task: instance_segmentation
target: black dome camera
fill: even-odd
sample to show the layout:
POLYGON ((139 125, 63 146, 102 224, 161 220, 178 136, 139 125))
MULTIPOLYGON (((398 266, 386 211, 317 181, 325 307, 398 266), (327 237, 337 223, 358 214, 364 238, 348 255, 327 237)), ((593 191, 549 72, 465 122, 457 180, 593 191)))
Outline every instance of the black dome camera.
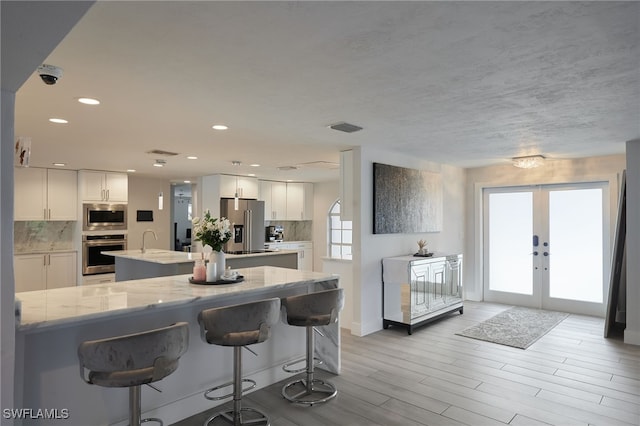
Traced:
POLYGON ((43 82, 48 85, 52 85, 56 84, 57 80, 61 78, 63 70, 60 68, 52 65, 44 64, 39 66, 37 70, 43 82))

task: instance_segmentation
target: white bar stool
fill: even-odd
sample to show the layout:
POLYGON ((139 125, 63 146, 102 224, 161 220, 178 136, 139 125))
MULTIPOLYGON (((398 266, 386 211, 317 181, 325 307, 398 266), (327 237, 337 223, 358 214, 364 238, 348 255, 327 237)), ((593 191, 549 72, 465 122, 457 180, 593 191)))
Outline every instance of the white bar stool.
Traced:
POLYGON ((344 293, 342 288, 338 288, 294 296, 282 299, 282 304, 286 311, 287 324, 294 326, 306 327, 306 358, 283 365, 283 371, 294 373, 306 371, 306 377, 287 383, 282 389, 282 396, 293 403, 310 406, 328 401, 337 395, 337 390, 332 383, 314 377, 314 367, 323 362, 314 358, 315 344, 315 337, 314 332, 321 334, 315 327, 328 325, 337 322, 339 311, 344 307, 344 293), (292 369, 291 365, 306 361, 306 368, 292 369))
POLYGON ((205 392, 205 398, 212 400, 220 400, 233 396, 233 409, 219 412, 208 418, 204 424, 206 426, 216 418, 222 418, 228 423, 238 426, 250 424, 270 424, 269 417, 262 411, 249 407, 242 407, 242 393, 254 388, 257 384, 254 380, 242 378, 242 346, 256 354, 245 346, 264 342, 269 338, 271 326, 278 321, 280 310, 280 299, 274 298, 242 304, 204 310, 199 313, 198 318, 203 339, 207 343, 217 345, 234 347, 233 381, 210 389, 205 392), (208 394, 228 386, 233 386, 233 393, 217 397, 208 394), (242 382, 247 382, 251 384, 248 388, 242 389, 242 382))
POLYGON ((85 341, 79 345, 78 350, 80 373, 83 380, 90 384, 106 387, 129 387, 129 421, 131 426, 137 426, 144 422, 152 421, 158 423, 162 426, 163 422, 156 418, 141 419, 141 385, 146 384, 157 390, 159 390, 149 384, 158 381, 172 373, 177 369, 179 359, 186 351, 188 347, 188 323, 180 322, 170 326, 138 333, 97 340, 85 341))

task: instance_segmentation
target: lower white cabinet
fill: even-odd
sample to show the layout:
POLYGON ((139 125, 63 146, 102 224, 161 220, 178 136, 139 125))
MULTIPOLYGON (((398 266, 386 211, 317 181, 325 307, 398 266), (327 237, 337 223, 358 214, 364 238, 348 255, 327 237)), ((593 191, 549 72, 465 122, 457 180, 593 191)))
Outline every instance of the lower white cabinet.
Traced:
POLYGON ((57 252, 34 254, 20 254, 14 256, 15 291, 20 292, 50 289, 75 286, 77 283, 77 253, 75 252, 57 252))
POLYGON ((266 243, 267 249, 274 250, 298 250, 298 270, 313 271, 313 247, 311 242, 295 242, 293 243, 285 242, 279 243, 266 243))

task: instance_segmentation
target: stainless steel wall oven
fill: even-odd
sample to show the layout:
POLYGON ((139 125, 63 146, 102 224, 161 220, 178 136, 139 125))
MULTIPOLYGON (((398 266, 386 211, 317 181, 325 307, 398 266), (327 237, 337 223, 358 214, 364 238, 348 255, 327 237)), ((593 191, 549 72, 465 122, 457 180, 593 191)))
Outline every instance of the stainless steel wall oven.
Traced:
POLYGON ((109 251, 127 250, 126 234, 96 235, 90 235, 83 235, 82 250, 82 275, 91 275, 105 273, 111 273, 115 272, 115 257, 102 254, 102 252, 109 251))

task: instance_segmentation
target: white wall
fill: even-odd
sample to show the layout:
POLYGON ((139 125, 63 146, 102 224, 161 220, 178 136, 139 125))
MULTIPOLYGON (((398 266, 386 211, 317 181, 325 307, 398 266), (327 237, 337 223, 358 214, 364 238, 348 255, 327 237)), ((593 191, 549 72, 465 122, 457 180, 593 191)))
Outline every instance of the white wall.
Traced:
POLYGON ((481 231, 482 219, 481 212, 482 188, 487 187, 530 185, 573 182, 610 181, 609 193, 610 197, 610 235, 612 241, 615 235, 615 220, 617 216, 617 200, 619 192, 619 180, 625 167, 625 155, 617 155, 570 160, 549 160, 541 167, 533 169, 519 169, 510 165, 504 165, 470 169, 466 169, 466 222, 465 265, 464 269, 466 290, 465 294, 466 298, 474 300, 482 300, 482 263, 481 250, 482 236, 481 231))
POLYGON ((627 231, 626 241, 627 247, 627 299, 626 328, 624 334, 625 343, 640 345, 640 262, 637 261, 640 257, 640 138, 626 143, 627 191, 626 217, 627 231))
POLYGON ((358 335, 365 335, 382 329, 382 303, 381 258, 413 253, 417 250, 416 242, 420 239, 426 239, 430 250, 449 253, 463 253, 464 244, 465 180, 464 170, 457 167, 429 162, 390 151, 359 147, 354 150, 353 160, 354 182, 354 228, 353 279, 354 305, 352 333, 358 335), (444 216, 442 231, 433 233, 399 234, 373 234, 373 162, 442 173, 444 216))
POLYGON ((166 180, 137 176, 130 174, 128 184, 128 249, 139 249, 142 245, 142 238, 143 232, 147 229, 151 229, 156 233, 158 240, 154 240, 152 234, 147 234, 145 238, 145 244, 147 248, 169 249, 173 250, 173 244, 171 240, 171 234, 172 226, 170 212, 171 208, 170 203, 170 182, 166 180), (136 222, 136 210, 153 210, 153 222, 136 222), (158 210, 158 196, 159 192, 163 192, 164 198, 164 206, 162 211, 158 210))

